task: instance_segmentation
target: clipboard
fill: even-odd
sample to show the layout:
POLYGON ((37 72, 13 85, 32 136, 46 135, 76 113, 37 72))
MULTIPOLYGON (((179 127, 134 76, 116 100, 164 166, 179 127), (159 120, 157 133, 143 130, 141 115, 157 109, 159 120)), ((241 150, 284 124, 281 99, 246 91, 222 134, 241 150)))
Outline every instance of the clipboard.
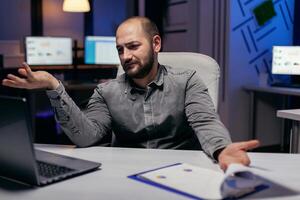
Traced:
MULTIPOLYGON (((218 193, 220 192, 221 184, 224 180, 224 174, 222 175, 222 173, 213 171, 213 170, 206 169, 184 163, 174 163, 176 164, 172 164, 141 172, 131 175, 128 176, 130 179, 144 183, 158 188, 184 196, 188 198, 197 200, 208 199, 233 199, 232 197, 228 197, 217 194, 218 193), (210 175, 214 176, 218 173, 223 176, 223 178, 221 181, 221 177, 217 177, 217 182, 212 190, 216 193, 213 197, 209 198, 208 197, 208 196, 196 194, 187 190, 181 188, 175 187, 169 184, 160 183, 144 177, 144 176, 152 173, 161 172, 166 172, 166 170, 178 170, 181 166, 194 167, 199 170, 204 170, 203 173, 213 173, 206 176, 210 175)), ((260 184, 256 186, 251 190, 243 193, 242 191, 238 198, 241 198, 247 196, 265 189, 269 187, 268 186, 264 184, 260 184)), ((195 188, 194 184, 190 184, 191 186, 195 188)), ((198 173, 197 178, 199 178, 199 174, 198 173)), ((209 188, 209 186, 206 187, 209 188)))

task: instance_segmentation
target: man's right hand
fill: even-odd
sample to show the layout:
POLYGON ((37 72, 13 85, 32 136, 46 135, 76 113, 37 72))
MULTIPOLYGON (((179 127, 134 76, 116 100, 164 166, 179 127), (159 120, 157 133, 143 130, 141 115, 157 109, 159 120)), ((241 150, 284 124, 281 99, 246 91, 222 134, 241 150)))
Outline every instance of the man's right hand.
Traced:
POLYGON ((19 72, 20 76, 16 76, 12 74, 8 74, 6 78, 2 80, 2 85, 10 87, 18 88, 31 89, 39 89, 43 88, 51 90, 56 89, 59 85, 59 84, 58 80, 49 73, 45 71, 39 71, 33 72, 30 68, 27 63, 23 63, 22 68, 21 66, 18 70, 18 74, 19 72))

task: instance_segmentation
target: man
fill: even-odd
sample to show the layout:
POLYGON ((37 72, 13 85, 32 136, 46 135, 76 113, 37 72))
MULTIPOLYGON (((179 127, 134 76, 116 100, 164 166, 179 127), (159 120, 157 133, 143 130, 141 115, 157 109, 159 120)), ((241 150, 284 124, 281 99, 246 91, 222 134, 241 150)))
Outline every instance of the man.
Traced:
POLYGON ((116 31, 116 40, 119 57, 125 73, 114 80, 98 85, 89 101, 85 112, 81 112, 66 92, 62 84, 50 74, 44 71, 32 72, 26 63, 18 70, 20 77, 10 74, 1 82, 6 86, 29 89, 38 88, 47 88, 47 94, 54 109, 56 117, 65 132, 76 145, 83 147, 92 145, 98 142, 107 134, 113 133, 115 137, 113 146, 151 148, 186 149, 202 149, 212 158, 218 161, 222 169, 226 169, 230 163, 241 163, 247 166, 250 162, 246 150, 257 147, 259 142, 255 140, 238 143, 231 143, 229 134, 215 112, 213 104, 208 94, 206 86, 197 77, 194 71, 188 70, 181 70, 159 64, 157 58, 158 53, 161 48, 161 40, 156 25, 146 18, 142 17, 133 17, 123 22, 116 31))

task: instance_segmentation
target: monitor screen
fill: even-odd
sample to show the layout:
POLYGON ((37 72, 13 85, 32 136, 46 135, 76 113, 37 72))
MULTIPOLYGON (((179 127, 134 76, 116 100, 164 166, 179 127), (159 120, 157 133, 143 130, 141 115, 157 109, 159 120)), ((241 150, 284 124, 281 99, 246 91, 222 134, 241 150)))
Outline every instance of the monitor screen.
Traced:
POLYGON ((300 46, 274 46, 273 49, 272 69, 272 74, 293 75, 300 75, 300 46))
POLYGON ((30 65, 71 65, 72 63, 72 40, 71 38, 63 37, 44 37, 46 36, 39 37, 31 36, 25 38, 25 44, 26 62, 30 65))
POLYGON ((120 62, 118 54, 116 47, 116 39, 115 37, 107 36, 87 36, 85 39, 85 64, 107 64, 116 65, 120 64, 120 62))

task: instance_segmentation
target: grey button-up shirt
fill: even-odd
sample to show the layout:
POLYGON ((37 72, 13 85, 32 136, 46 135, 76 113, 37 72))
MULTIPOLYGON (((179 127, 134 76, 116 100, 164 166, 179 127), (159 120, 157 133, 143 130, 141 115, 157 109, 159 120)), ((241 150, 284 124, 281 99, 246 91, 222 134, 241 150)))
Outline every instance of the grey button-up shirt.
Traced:
POLYGON ((112 146, 147 148, 182 149, 203 149, 208 155, 212 157, 215 151, 224 147, 231 143, 230 137, 226 129, 219 119, 216 113, 211 99, 208 93, 207 88, 194 72, 196 71, 179 69, 160 65, 156 78, 144 90, 138 87, 124 74, 111 81, 104 83, 98 85, 90 99, 85 111, 81 112, 66 92, 62 84, 55 90, 46 91, 55 112, 56 118, 65 132, 76 145, 84 147, 92 145, 98 142, 107 134, 114 133, 114 140, 112 146))

